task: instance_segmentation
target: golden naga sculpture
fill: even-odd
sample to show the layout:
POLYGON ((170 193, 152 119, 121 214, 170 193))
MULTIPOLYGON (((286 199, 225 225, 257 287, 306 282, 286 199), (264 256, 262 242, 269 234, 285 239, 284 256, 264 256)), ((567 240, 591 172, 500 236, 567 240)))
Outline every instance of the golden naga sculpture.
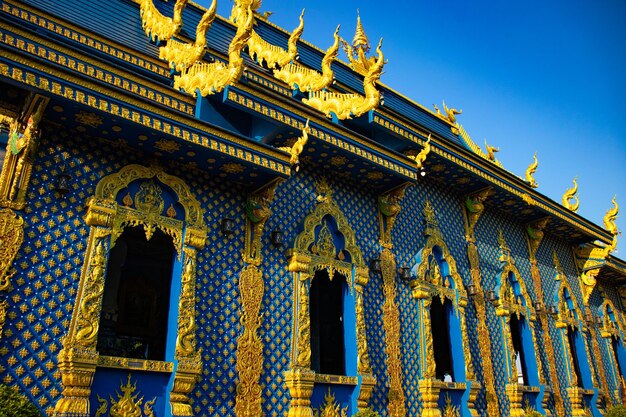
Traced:
POLYGON ((342 39, 343 48, 350 61, 350 65, 352 69, 363 76, 367 76, 371 66, 375 65, 377 59, 373 56, 367 57, 366 55, 370 49, 369 41, 362 26, 360 16, 361 15, 357 14, 357 24, 352 46, 342 39))
POLYGON ((573 181, 573 188, 567 189, 562 198, 562 205, 569 210, 576 212, 578 209, 580 204, 579 199, 577 195, 578 188, 577 181, 577 177, 575 177, 573 181), (573 199, 574 203, 569 202, 573 199))
POLYGON ((142 20, 142 26, 145 31, 147 36, 153 41, 166 41, 170 39, 178 33, 182 26, 182 12, 189 0, 177 0, 174 6, 173 17, 169 18, 162 15, 154 5, 152 0, 140 0, 140 12, 142 20))
POLYGON ((340 38, 338 34, 340 26, 337 26, 334 36, 334 43, 326 52, 322 60, 322 72, 321 74, 315 70, 302 66, 296 62, 292 62, 278 70, 274 70, 274 76, 278 79, 288 84, 292 89, 304 92, 319 91, 329 86, 333 81, 334 74, 331 65, 338 55, 340 38))
POLYGON ((485 138, 485 148, 487 151, 487 159, 492 162, 496 162, 495 153, 499 152, 500 150, 499 146, 498 148, 488 145, 488 144, 485 138))
POLYGON ((458 110, 454 108, 448 108, 444 101, 442 102, 445 114, 441 112, 439 108, 434 104, 433 105, 433 106, 436 111, 436 115, 454 125, 456 125, 457 124, 456 115, 462 114, 462 110, 458 110))
POLYGON ((236 83, 239 79, 243 71, 244 63, 241 53, 252 33, 253 15, 252 10, 249 6, 247 18, 245 21, 238 24, 237 31, 230 44, 228 53, 229 61, 228 65, 218 61, 211 63, 204 62, 195 64, 190 68, 186 69, 180 76, 176 76, 174 82, 174 88, 183 90, 195 97, 198 92, 201 96, 205 96, 221 92, 226 86, 236 83))
POLYGON ((309 120, 308 118, 304 128, 302 131, 302 136, 296 140, 294 144, 290 147, 283 147, 277 148, 290 153, 291 157, 290 160, 290 164, 295 167, 296 173, 299 169, 299 157, 303 150, 308 140, 308 136, 311 131, 309 127, 309 120))
POLYGON ((533 156, 533 163, 530 164, 527 169, 525 173, 525 179, 531 188, 536 188, 539 186, 534 178, 534 174, 537 170, 538 164, 537 154, 535 153, 533 156))
POLYGON ((181 72, 190 67, 204 56, 206 44, 206 34, 215 18, 217 5, 217 0, 213 0, 211 6, 203 15, 196 29, 196 38, 194 43, 185 43, 172 39, 168 41, 166 45, 160 48, 159 55, 160 59, 168 61, 171 69, 177 71, 181 72))
MULTIPOLYGON (((238 25, 243 21, 247 20, 249 9, 255 14, 262 4, 262 0, 235 0, 233 6, 231 10, 231 14, 229 20, 234 23, 238 25)), ((253 22, 254 25, 254 19, 253 22)))
POLYGON ((271 44, 264 40, 254 31, 247 43, 249 55, 260 65, 266 64, 268 68, 281 68, 294 60, 297 54, 297 44, 304 30, 304 8, 300 16, 300 22, 298 26, 289 37, 287 50, 271 44))
POLYGON ((417 170, 421 170, 426 159, 431 150, 431 135, 430 133, 425 143, 423 149, 419 153, 415 153, 415 151, 408 151, 407 156, 415 161, 417 170))
POLYGON ((380 91, 377 90, 376 85, 380 78, 385 63, 383 54, 381 50, 382 44, 382 37, 376 50, 378 57, 373 65, 369 66, 369 71, 365 77, 363 83, 365 96, 358 94, 330 92, 325 90, 321 91, 311 92, 308 99, 302 99, 304 103, 322 112, 328 117, 332 117, 333 113, 339 120, 349 119, 353 117, 357 117, 377 107, 380 102, 380 91))

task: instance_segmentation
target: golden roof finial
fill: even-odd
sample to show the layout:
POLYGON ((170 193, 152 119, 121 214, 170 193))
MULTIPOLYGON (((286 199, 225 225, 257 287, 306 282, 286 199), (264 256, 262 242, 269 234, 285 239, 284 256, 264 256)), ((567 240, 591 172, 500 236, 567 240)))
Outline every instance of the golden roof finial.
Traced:
POLYGON ((533 163, 530 164, 527 169, 525 175, 526 180, 531 188, 536 188, 539 186, 534 178, 534 173, 536 172, 538 165, 537 153, 535 152, 533 156, 533 163))
POLYGON ((619 207, 616 200, 616 196, 614 196, 612 200, 614 207, 608 210, 603 220, 604 226, 613 236, 617 235, 618 231, 615 221, 617 217, 619 211, 619 207))
POLYGON ((573 181, 573 188, 567 189, 562 198, 562 205, 568 209, 574 212, 578 210, 580 202, 577 194, 578 187, 577 182, 577 175, 573 181), (573 199, 575 201, 572 203, 569 201, 573 199))
POLYGON ((368 53, 370 49, 369 41, 366 35, 361 22, 359 10, 357 8, 357 24, 353 41, 353 46, 355 49, 360 48, 366 53, 368 53))

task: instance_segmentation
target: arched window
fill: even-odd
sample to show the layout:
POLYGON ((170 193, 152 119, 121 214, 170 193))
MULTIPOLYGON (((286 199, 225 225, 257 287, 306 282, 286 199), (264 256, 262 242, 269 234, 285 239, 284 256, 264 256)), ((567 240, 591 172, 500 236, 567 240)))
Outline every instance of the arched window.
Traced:
POLYGON ((582 387, 582 376, 580 367, 580 363, 577 352, 577 346, 578 334, 576 328, 570 325, 568 325, 566 330, 568 346, 572 361, 573 370, 576 376, 575 381, 577 387, 582 387))
POLYGON ((450 300, 444 299, 443 304, 439 298, 434 298, 430 307, 431 323, 431 329, 433 336, 433 346, 436 371, 436 378, 446 382, 451 382, 455 381, 455 376, 453 366, 451 338, 450 335, 450 317, 452 313, 452 305, 450 300))
POLYGON ((173 265, 176 252, 171 238, 158 230, 148 240, 142 227, 127 227, 110 250, 105 279, 105 284, 97 345, 97 350, 101 355, 154 360, 165 360, 165 351, 173 265))
POLYGON ((514 314, 510 319, 509 325, 510 329, 513 347, 515 355, 515 360, 517 371, 517 382, 523 385, 530 385, 527 375, 528 375, 524 350, 522 339, 522 325, 525 319, 523 316, 518 317, 514 314))

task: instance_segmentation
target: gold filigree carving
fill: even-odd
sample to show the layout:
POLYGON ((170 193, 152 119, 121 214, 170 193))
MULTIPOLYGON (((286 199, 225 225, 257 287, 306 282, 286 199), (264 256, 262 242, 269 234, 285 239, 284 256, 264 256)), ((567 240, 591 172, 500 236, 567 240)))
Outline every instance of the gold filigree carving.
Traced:
POLYGON ((573 188, 567 189, 562 198, 562 205, 570 211, 577 212, 580 202, 577 194, 578 190, 577 177, 575 177, 573 181, 573 188), (572 198, 574 201, 573 203, 571 202, 572 198))
POLYGON ((4 327, 6 321, 6 317, 8 308, 8 301, 4 300, 0 302, 0 340, 2 340, 2 336, 4 327))
POLYGON ((380 78, 385 63, 383 54, 381 49, 382 45, 382 38, 377 48, 378 59, 370 66, 368 71, 364 78, 363 84, 365 95, 349 93, 341 93, 326 91, 313 91, 309 93, 309 99, 303 99, 303 103, 312 107, 330 117, 334 114, 337 119, 342 120, 357 117, 377 107, 380 102, 380 91, 376 88, 376 84, 380 78))
POLYGON ((304 30, 304 9, 299 18, 299 25, 291 34, 288 40, 288 48, 287 50, 271 44, 264 40, 253 30, 250 38, 247 43, 249 55, 260 65, 264 63, 269 68, 281 68, 291 62, 297 56, 297 44, 304 30))
POLYGON ((324 401, 321 405, 319 410, 314 410, 314 417, 348 417, 347 414, 348 406, 341 408, 341 406, 336 400, 334 394, 332 394, 329 387, 328 392, 329 393, 324 395, 324 401))
POLYGON ((182 12, 189 0, 177 0, 174 6, 173 17, 169 18, 162 15, 154 5, 152 0, 139 0, 140 6, 140 11, 142 22, 142 26, 147 35, 153 41, 166 41, 170 39, 178 33, 182 27, 182 12))
POLYGON ((19 210, 24 208, 26 193, 32 170, 33 160, 40 136, 39 124, 49 99, 35 94, 27 103, 24 108, 23 120, 13 119, 9 129, 9 136, 4 160, 0 177, 0 206, 19 210))
POLYGON ((237 31, 229 46, 228 55, 229 61, 227 65, 220 61, 210 63, 198 62, 183 71, 180 76, 175 76, 174 81, 174 88, 182 90, 190 94, 194 97, 199 93, 202 97, 221 92, 224 88, 237 82, 243 73, 244 63, 241 53, 252 34, 253 15, 252 11, 249 7, 246 17, 241 23, 237 22, 237 31))
POLYGON ((544 230, 548 223, 551 218, 547 217, 542 219, 535 221, 531 223, 526 226, 526 230, 528 239, 529 249, 529 254, 531 259, 535 259, 538 248, 544 236, 544 230))
POLYGON ((357 23, 352 45, 342 39, 342 43, 344 51, 348 57, 353 70, 362 75, 365 76, 369 73, 371 67, 376 64, 376 58, 372 56, 367 57, 370 47, 369 41, 366 35, 361 22, 359 13, 357 16, 357 23))
POLYGON ((16 272, 12 269, 13 261, 24 239, 24 220, 11 209, 6 208, 0 210, 0 291, 7 291, 11 288, 10 279, 16 272))
POLYGON ((173 362, 170 362, 151 360, 131 359, 123 357, 104 356, 100 355, 97 362, 100 367, 114 368, 121 369, 162 372, 173 372, 173 362))
POLYGON ((527 168, 525 174, 525 179, 528 184, 531 188, 536 188, 539 186, 538 185, 534 177, 534 173, 535 173, 538 167, 538 163, 537 154, 536 151, 533 157, 533 161, 527 168))
POLYGON ((290 147, 280 147, 279 149, 290 153, 290 164, 295 167, 296 172, 299 171, 299 163, 300 165, 299 157, 303 151, 306 144, 308 142, 309 134, 311 130, 309 126, 309 119, 307 119, 305 126, 302 130, 302 136, 296 139, 295 143, 290 147))
POLYGON ((396 217, 401 212, 401 202, 405 195, 405 192, 410 183, 406 183, 378 197, 378 209, 379 221, 380 241, 382 246, 392 248, 392 241, 391 232, 395 224, 396 217))
POLYGON ((209 9, 205 12, 200 20, 196 29, 196 38, 194 43, 183 43, 174 39, 170 39, 167 44, 159 49, 159 58, 169 62, 169 67, 173 70, 181 72, 190 67, 203 58, 207 42, 206 37, 206 33, 211 26, 216 15, 217 0, 213 0, 209 9))
POLYGON ((442 415, 442 417, 461 417, 460 411, 460 407, 459 406, 455 406, 452 404, 452 400, 448 393, 447 395, 446 393, 445 399, 445 403, 444 407, 441 409, 442 415))
POLYGON ((255 15, 262 4, 262 0, 235 0, 231 10, 231 14, 229 18, 230 21, 238 25, 249 17, 250 11, 255 15))
POLYGON ((474 229, 480 217, 484 211, 485 207, 484 203, 489 196, 493 194, 493 187, 488 187, 473 194, 467 195, 465 201, 465 206, 467 217, 468 237, 474 237, 474 229))
POLYGON ((315 372, 309 369, 296 367, 288 370, 285 373, 284 381, 289 390, 291 401, 287 417, 313 417, 313 411, 311 407, 311 398, 313 391, 315 380, 315 372))
POLYGON ((239 376, 235 404, 235 416, 240 417, 253 417, 262 415, 262 386, 258 383, 262 372, 263 358, 263 343, 257 332, 261 324, 262 317, 259 313, 264 291, 263 277, 261 272, 256 265, 246 265, 240 274, 239 285, 242 307, 240 321, 244 331, 237 341, 237 358, 236 369, 239 376))
POLYGON ((154 413, 152 408, 156 401, 156 397, 144 403, 144 396, 139 397, 140 393, 134 394, 137 389, 137 382, 131 385, 131 375, 129 372, 126 385, 120 384, 120 389, 123 395, 116 391, 117 398, 116 400, 109 396, 109 402, 98 395, 97 399, 100 405, 96 411, 95 417, 104 416, 110 401, 110 407, 109 417, 154 417, 154 413), (143 412, 141 407, 143 403, 143 412))
POLYGON ((416 164, 416 168, 419 170, 423 168, 423 165, 427 157, 431 150, 431 135, 430 133, 423 147, 423 148, 420 152, 410 151, 407 154, 408 157, 414 160, 416 164))
POLYGON ((321 74, 315 70, 306 67, 294 61, 278 69, 274 70, 274 76, 287 84, 294 90, 298 90, 302 92, 319 91, 329 86, 333 82, 334 74, 331 65, 338 55, 339 45, 338 26, 334 34, 334 42, 325 53, 322 62, 322 72, 321 74))

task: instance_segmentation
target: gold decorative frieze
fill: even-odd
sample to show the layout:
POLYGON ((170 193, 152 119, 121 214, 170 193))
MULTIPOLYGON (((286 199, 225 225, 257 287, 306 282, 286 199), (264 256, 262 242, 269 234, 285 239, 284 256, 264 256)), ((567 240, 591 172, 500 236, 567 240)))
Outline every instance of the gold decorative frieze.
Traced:
POLYGON ((575 177, 573 181, 573 188, 567 189, 562 198, 562 205, 569 210, 576 213, 579 207, 580 203, 577 193, 578 191, 577 177, 575 177), (571 202, 572 198, 574 201, 573 203, 571 202))
POLYGON ((281 68, 285 66, 295 59, 297 55, 297 44, 304 30, 304 9, 300 16, 298 27, 292 32, 288 40, 288 48, 287 50, 271 44, 263 39, 253 30, 250 38, 247 43, 249 55, 260 65, 264 64, 269 68, 281 68))
POLYGON ((182 12, 189 0, 177 0, 174 6, 173 17, 169 18, 162 15, 154 5, 152 0, 139 0, 140 6, 140 11, 142 22, 142 26, 147 35, 153 41, 167 41, 177 34, 182 27, 182 12))
POLYGON ((338 55, 339 45, 339 25, 334 34, 334 42, 325 53, 322 62, 322 74, 313 69, 304 66, 294 61, 280 68, 274 70, 274 76, 287 84, 294 90, 298 90, 304 92, 319 91, 327 87, 333 82, 334 74, 331 65, 338 55))
POLYGON ((211 26, 216 14, 217 0, 213 0, 208 10, 204 13, 197 26, 196 31, 196 38, 194 43, 185 43, 172 39, 168 40, 167 44, 159 49, 159 58, 169 62, 169 67, 173 70, 181 72, 185 70, 203 58, 207 42, 206 37, 206 33, 211 26))
POLYGON ((13 262, 22 243, 24 238, 24 220, 11 209, 6 208, 0 210, 0 291, 9 291, 11 287, 10 279, 16 273, 12 268, 13 262))
POLYGON ((185 69, 179 76, 175 76, 174 81, 174 88, 183 90, 195 97, 199 94, 205 96, 221 92, 224 88, 237 82, 243 73, 244 63, 241 53, 250 38, 252 33, 253 15, 252 10, 248 7, 247 17, 237 22, 237 31, 229 46, 228 55, 228 64, 218 61, 210 63, 202 62, 198 62, 189 68, 185 69))
POLYGON ((527 168, 525 174, 525 180, 531 188, 536 188, 539 186, 538 185, 534 177, 534 175, 539 165, 537 157, 537 153, 535 152, 533 156, 533 161, 527 168))
POLYGON ((172 373, 174 366, 173 362, 169 362, 152 360, 134 359, 122 357, 117 357, 100 355, 97 359, 97 365, 100 367, 146 371, 163 372, 172 373))
POLYGON ((376 50, 378 56, 374 62, 370 67, 364 78, 363 85, 365 96, 354 93, 341 93, 328 91, 326 90, 309 92, 309 99, 303 99, 303 103, 308 105, 323 113, 328 117, 334 115, 337 119, 342 120, 360 116, 365 113, 377 107, 380 103, 380 92, 375 85, 379 80, 385 63, 383 54, 381 50, 382 44, 382 38, 376 50))

